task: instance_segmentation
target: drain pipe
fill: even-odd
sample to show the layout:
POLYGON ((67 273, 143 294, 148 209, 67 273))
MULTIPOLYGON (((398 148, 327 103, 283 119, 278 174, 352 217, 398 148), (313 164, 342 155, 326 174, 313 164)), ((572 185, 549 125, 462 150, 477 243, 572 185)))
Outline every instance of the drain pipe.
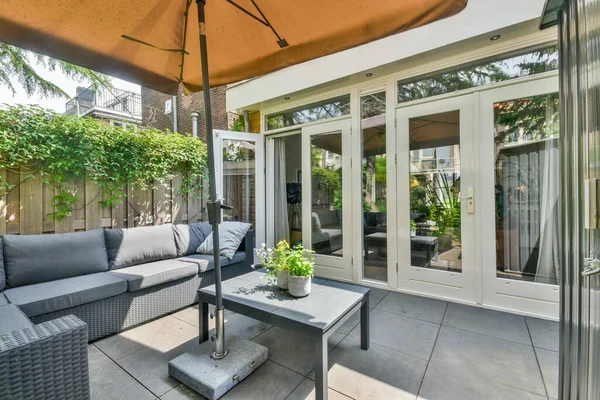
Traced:
POLYGON ((194 112, 191 113, 192 121, 192 134, 194 138, 197 138, 198 136, 198 128, 199 112, 194 111, 194 112))
POLYGON ((172 100, 173 120, 173 132, 178 132, 178 122, 177 103, 177 96, 172 96, 172 100))
MULTIPOLYGON (((251 222, 251 198, 250 194, 251 192, 251 188, 250 175, 248 175, 246 181, 246 196, 247 200, 245 206, 246 222, 249 223, 251 222)), ((244 110, 244 128, 245 132, 250 132, 249 114, 249 110, 244 110)), ((245 164, 246 171, 249 171, 250 163, 248 151, 246 151, 245 164)))

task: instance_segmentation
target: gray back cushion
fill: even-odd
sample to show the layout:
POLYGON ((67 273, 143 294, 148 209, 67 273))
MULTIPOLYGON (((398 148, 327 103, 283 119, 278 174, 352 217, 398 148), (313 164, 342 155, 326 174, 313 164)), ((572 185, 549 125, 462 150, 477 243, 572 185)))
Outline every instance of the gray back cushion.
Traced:
POLYGON ((208 235, 212 232, 212 228, 210 224, 206 222, 202 222, 198 223, 173 225, 174 234, 177 251, 177 257, 187 256, 195 253, 198 248, 204 241, 208 235))
MULTIPOLYGON (((230 259, 231 260, 239 247, 249 229, 251 228, 251 224, 239 222, 223 222, 219 227, 219 236, 220 254, 230 259)), ((214 254, 213 241, 213 235, 212 233, 207 236, 205 241, 198 247, 197 252, 203 254, 214 254)))
POLYGON ((109 269, 112 270, 159 260, 175 258, 177 254, 174 237, 173 228, 171 224, 123 229, 105 229, 106 243, 108 251, 109 269))
POLYGON ((3 256, 3 245, 1 237, 0 239, 0 291, 4 290, 6 281, 5 274, 3 256))
POLYGON ((6 275, 6 286, 15 287, 93 273, 104 272, 108 270, 108 261, 103 229, 90 230, 92 231, 58 234, 36 235, 7 235, 3 237, 4 267, 6 275))

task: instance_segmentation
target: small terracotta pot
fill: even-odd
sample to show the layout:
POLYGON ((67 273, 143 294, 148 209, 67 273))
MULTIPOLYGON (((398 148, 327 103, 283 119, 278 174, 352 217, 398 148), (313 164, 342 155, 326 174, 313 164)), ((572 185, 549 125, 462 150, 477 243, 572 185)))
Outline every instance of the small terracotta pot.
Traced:
POLYGON ((288 283, 289 291, 290 295, 297 297, 304 297, 310 294, 311 290, 311 284, 312 280, 310 276, 294 276, 290 275, 288 279, 288 283))
POLYGON ((278 287, 283 290, 288 290, 288 281, 289 275, 288 271, 282 270, 278 270, 276 273, 276 278, 278 287))

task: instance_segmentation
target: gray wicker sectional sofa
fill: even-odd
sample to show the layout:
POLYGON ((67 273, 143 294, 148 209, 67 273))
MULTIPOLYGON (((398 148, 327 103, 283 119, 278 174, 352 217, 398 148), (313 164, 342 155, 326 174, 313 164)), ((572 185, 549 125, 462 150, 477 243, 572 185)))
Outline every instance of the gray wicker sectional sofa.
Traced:
MULTIPOLYGON (((6 234, 0 242, 0 399, 84 399, 89 397, 87 342, 112 334, 195 303, 197 289, 214 283, 213 256, 194 253, 212 230, 207 222, 187 225, 165 225, 125 229, 101 230, 62 234, 18 236, 6 234)), ((232 259, 221 257, 223 280, 248 272, 253 261, 254 232, 249 230, 232 259)))

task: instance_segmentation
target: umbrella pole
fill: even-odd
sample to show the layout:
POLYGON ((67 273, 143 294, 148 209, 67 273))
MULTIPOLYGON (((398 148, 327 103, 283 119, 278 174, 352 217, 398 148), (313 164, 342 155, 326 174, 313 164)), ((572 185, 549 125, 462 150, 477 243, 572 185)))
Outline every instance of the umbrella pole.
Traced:
POLYGON ((203 85, 204 105, 206 132, 209 172, 209 188, 210 198, 207 204, 209 222, 212 226, 213 238, 214 267, 215 279, 216 302, 215 319, 216 326, 215 327, 216 334, 214 338, 215 344, 215 352, 211 355, 215 359, 220 359, 225 357, 229 353, 225 350, 224 337, 224 309, 222 299, 220 251, 219 234, 219 225, 222 221, 222 208, 230 208, 223 205, 217 194, 216 187, 215 158, 213 142, 213 135, 209 75, 208 68, 207 47, 205 23, 205 6, 206 0, 196 0, 198 12, 201 66, 203 85))

